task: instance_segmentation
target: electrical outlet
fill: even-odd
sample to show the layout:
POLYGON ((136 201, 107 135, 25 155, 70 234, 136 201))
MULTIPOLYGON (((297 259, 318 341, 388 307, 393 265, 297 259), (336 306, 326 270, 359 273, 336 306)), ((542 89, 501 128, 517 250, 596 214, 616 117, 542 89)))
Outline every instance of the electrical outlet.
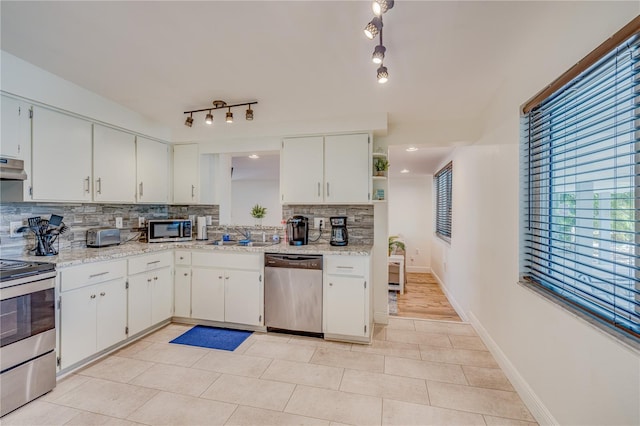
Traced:
POLYGON ((327 225, 327 221, 326 218, 316 218, 318 217, 314 218, 314 223, 313 227, 316 229, 320 229, 319 228, 322 223, 322 228, 325 229, 326 229, 327 225))
POLYGON ((211 226, 212 224, 212 217, 211 215, 207 215, 206 218, 206 222, 207 226, 211 226))
POLYGON ((415 250, 415 254, 418 255, 420 254, 420 249, 416 248, 415 250))
POLYGON ((145 225, 145 218, 143 217, 139 217, 138 220, 138 226, 139 228, 143 228, 145 225))
POLYGON ((123 228, 123 218, 121 217, 116 217, 115 220, 115 224, 116 228, 120 229, 123 228))
POLYGON ((15 222, 10 222, 10 237, 13 238, 19 237, 21 234, 15 231, 18 229, 23 226, 22 222, 20 221, 13 221, 15 222))

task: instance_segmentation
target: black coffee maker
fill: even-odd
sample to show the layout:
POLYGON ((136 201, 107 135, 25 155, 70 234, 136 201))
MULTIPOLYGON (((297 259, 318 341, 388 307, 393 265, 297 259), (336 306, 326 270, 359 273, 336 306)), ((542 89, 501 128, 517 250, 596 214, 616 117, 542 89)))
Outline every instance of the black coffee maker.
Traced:
POLYGON ((309 222, 308 218, 304 216, 297 215, 292 217, 287 220, 287 229, 289 241, 289 245, 308 245, 308 240, 309 222))
POLYGON ((331 234, 330 245, 335 246, 346 246, 348 243, 348 233, 346 225, 347 223, 347 216, 337 216, 335 217, 330 217, 330 222, 332 227, 331 234))

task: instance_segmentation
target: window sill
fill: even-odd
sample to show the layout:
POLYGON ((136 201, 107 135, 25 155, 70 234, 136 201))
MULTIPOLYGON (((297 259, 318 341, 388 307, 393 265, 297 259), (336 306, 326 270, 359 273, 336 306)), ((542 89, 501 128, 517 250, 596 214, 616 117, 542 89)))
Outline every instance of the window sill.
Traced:
POLYGON ((585 322, 589 326, 619 344, 621 344, 636 354, 640 353, 640 341, 625 333, 612 327, 600 320, 586 313, 560 298, 532 283, 525 280, 519 280, 518 284, 528 290, 538 295, 567 312, 574 317, 585 322))

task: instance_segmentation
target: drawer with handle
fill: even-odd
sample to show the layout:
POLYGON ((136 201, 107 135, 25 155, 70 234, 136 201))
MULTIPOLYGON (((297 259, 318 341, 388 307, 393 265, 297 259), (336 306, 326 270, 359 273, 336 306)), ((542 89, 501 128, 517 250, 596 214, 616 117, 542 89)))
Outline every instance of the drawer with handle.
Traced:
POLYGON ((61 291, 67 291, 90 285, 112 280, 126 276, 127 270, 126 260, 117 260, 119 261, 99 262, 60 269, 59 273, 60 277, 61 291))
POLYGON ((173 255, 172 251, 167 251, 163 252, 157 253, 132 258, 128 260, 129 274, 130 275, 171 266, 173 261, 173 255))
POLYGON ((324 256, 325 268, 326 274, 335 275, 364 276, 367 268, 367 260, 365 257, 357 256, 333 255, 324 256))

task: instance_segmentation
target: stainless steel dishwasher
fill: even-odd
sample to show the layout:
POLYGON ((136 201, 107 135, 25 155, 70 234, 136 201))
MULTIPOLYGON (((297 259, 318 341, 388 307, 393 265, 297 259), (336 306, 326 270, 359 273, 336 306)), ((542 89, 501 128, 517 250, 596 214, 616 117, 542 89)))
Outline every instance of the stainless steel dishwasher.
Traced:
POLYGON ((265 324, 268 330, 283 330, 308 334, 322 335, 322 270, 323 260, 322 255, 311 255, 277 254, 265 253, 265 324))

